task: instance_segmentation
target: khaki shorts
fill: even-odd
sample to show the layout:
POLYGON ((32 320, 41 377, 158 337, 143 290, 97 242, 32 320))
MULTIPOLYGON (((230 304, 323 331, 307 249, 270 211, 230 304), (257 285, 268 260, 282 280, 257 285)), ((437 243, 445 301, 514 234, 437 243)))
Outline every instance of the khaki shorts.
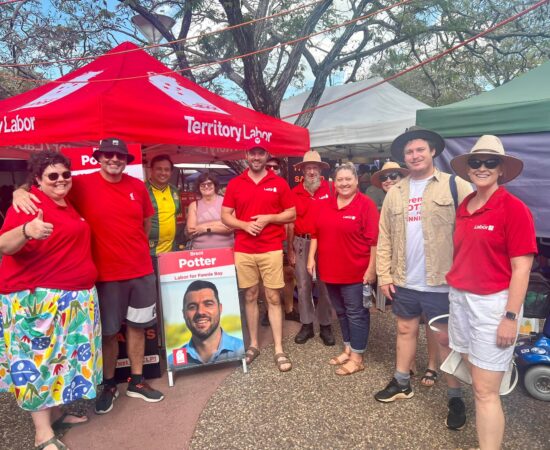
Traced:
POLYGON ((257 254, 251 254, 239 252, 235 252, 235 263, 239 288, 244 289, 257 285, 262 281, 265 287, 272 289, 280 289, 284 287, 283 264, 283 254, 282 250, 278 250, 257 254))

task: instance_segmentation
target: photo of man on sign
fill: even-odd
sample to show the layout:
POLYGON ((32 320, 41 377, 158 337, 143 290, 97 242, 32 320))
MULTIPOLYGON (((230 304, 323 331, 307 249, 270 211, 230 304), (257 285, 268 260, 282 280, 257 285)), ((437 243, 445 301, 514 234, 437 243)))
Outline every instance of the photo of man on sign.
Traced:
POLYGON ((216 285, 210 281, 202 280, 195 280, 188 286, 184 296, 182 313, 187 327, 191 333, 191 338, 182 348, 173 350, 168 362, 176 366, 183 364, 199 364, 210 363, 239 358, 244 353, 244 345, 243 340, 227 334, 221 327, 220 320, 223 308, 221 303, 216 285))

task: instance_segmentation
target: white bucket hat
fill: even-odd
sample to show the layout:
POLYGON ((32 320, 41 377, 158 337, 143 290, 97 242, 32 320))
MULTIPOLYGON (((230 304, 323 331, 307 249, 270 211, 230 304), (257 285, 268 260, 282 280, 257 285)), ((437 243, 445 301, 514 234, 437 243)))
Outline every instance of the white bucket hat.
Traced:
POLYGON ((503 173, 498 180, 498 184, 504 184, 514 179, 522 172, 523 166, 523 162, 519 159, 512 156, 506 155, 503 145, 500 139, 493 135, 482 135, 472 148, 469 153, 455 157, 450 162, 451 166, 457 175, 469 182, 471 181, 468 175, 469 166, 467 161, 474 156, 489 156, 498 157, 501 161, 500 167, 503 173))

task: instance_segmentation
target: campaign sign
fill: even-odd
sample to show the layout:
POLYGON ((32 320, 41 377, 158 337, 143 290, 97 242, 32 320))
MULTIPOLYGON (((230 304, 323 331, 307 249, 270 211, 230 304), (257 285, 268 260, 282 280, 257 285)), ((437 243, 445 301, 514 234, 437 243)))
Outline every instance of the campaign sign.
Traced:
POLYGON ((243 359, 244 352, 243 336, 233 251, 230 247, 165 253, 159 255, 159 273, 162 303, 163 321, 166 352, 168 370, 172 371, 243 359))

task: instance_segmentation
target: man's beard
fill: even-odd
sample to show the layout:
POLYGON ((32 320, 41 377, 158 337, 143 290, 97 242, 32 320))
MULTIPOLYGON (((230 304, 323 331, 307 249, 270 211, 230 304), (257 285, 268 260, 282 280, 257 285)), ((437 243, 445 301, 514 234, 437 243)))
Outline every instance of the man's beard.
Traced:
POLYGON ((312 192, 316 192, 319 187, 321 183, 321 181, 320 177, 317 177, 313 180, 304 179, 304 186, 307 191, 312 192))
MULTIPOLYGON (((215 318, 211 318, 211 323, 209 327, 205 330, 200 330, 196 328, 194 323, 190 323, 186 318, 186 324, 188 328, 191 332, 193 337, 195 337, 203 341, 209 338, 216 331, 219 326, 220 322, 219 317, 215 318)), ((199 320, 199 317, 193 320, 199 320)))

